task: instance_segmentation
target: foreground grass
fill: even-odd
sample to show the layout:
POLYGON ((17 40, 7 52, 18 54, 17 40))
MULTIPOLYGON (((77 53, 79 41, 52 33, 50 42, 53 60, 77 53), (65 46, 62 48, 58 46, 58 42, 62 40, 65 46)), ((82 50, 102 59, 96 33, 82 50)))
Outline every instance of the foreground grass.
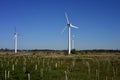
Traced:
POLYGON ((39 55, 16 55, 1 55, 0 58, 0 79, 3 80, 120 80, 120 57, 116 56, 107 56, 103 57, 99 56, 69 56, 51 57, 53 56, 47 57, 43 57, 39 55))

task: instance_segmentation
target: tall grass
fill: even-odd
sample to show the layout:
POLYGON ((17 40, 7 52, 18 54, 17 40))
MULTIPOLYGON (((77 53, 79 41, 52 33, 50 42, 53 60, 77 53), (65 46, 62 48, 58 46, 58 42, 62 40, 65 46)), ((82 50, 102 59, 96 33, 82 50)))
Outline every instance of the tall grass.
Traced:
POLYGON ((120 58, 106 57, 100 58, 100 57, 84 58, 80 57, 76 57, 72 58, 73 57, 67 58, 51 58, 53 57, 45 58, 41 57, 36 55, 37 56, 15 56, 10 55, 6 56, 0 56, 0 79, 3 80, 120 80, 120 58))

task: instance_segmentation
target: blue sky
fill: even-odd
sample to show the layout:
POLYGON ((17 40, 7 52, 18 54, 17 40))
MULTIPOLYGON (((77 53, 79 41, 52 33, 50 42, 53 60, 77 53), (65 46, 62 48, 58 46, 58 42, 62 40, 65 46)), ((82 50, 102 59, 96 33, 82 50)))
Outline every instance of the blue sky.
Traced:
POLYGON ((61 32, 66 25, 66 21, 64 13, 67 12, 70 22, 75 25, 79 27, 79 29, 72 29, 72 36, 74 33, 75 37, 75 48, 79 50, 88 49, 120 49, 120 1, 118 0, 0 0, 0 48, 6 48, 13 49, 14 47, 14 27, 15 25, 19 34, 18 43, 18 48, 21 49, 67 49, 67 29, 62 35, 61 32))

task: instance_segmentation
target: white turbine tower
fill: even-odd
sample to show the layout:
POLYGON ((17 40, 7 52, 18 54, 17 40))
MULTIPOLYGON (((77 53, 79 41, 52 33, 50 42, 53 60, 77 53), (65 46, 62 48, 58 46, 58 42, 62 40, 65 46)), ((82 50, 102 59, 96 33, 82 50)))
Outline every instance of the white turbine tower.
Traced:
POLYGON ((16 28, 15 26, 14 38, 14 43, 15 53, 17 53, 17 43, 18 33, 16 32, 16 28))
POLYGON ((75 36, 73 34, 72 39, 72 49, 75 49, 75 39, 74 41, 75 36))
MULTIPOLYGON (((71 27, 75 28, 79 28, 75 26, 70 23, 68 18, 67 13, 65 13, 66 21, 67 21, 68 33, 68 54, 71 54, 71 27)), ((67 28, 65 27, 63 31, 67 28)))

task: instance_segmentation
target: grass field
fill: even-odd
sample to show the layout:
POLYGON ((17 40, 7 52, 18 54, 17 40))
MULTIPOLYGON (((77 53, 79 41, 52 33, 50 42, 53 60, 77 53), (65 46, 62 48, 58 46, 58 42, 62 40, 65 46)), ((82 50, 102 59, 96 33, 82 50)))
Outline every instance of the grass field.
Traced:
POLYGON ((61 55, 52 55, 46 56, 47 54, 44 56, 34 54, 28 55, 16 55, 12 54, 12 55, 7 54, 5 55, 0 55, 0 80, 120 80, 120 56, 102 55, 104 56, 98 55, 61 55))

